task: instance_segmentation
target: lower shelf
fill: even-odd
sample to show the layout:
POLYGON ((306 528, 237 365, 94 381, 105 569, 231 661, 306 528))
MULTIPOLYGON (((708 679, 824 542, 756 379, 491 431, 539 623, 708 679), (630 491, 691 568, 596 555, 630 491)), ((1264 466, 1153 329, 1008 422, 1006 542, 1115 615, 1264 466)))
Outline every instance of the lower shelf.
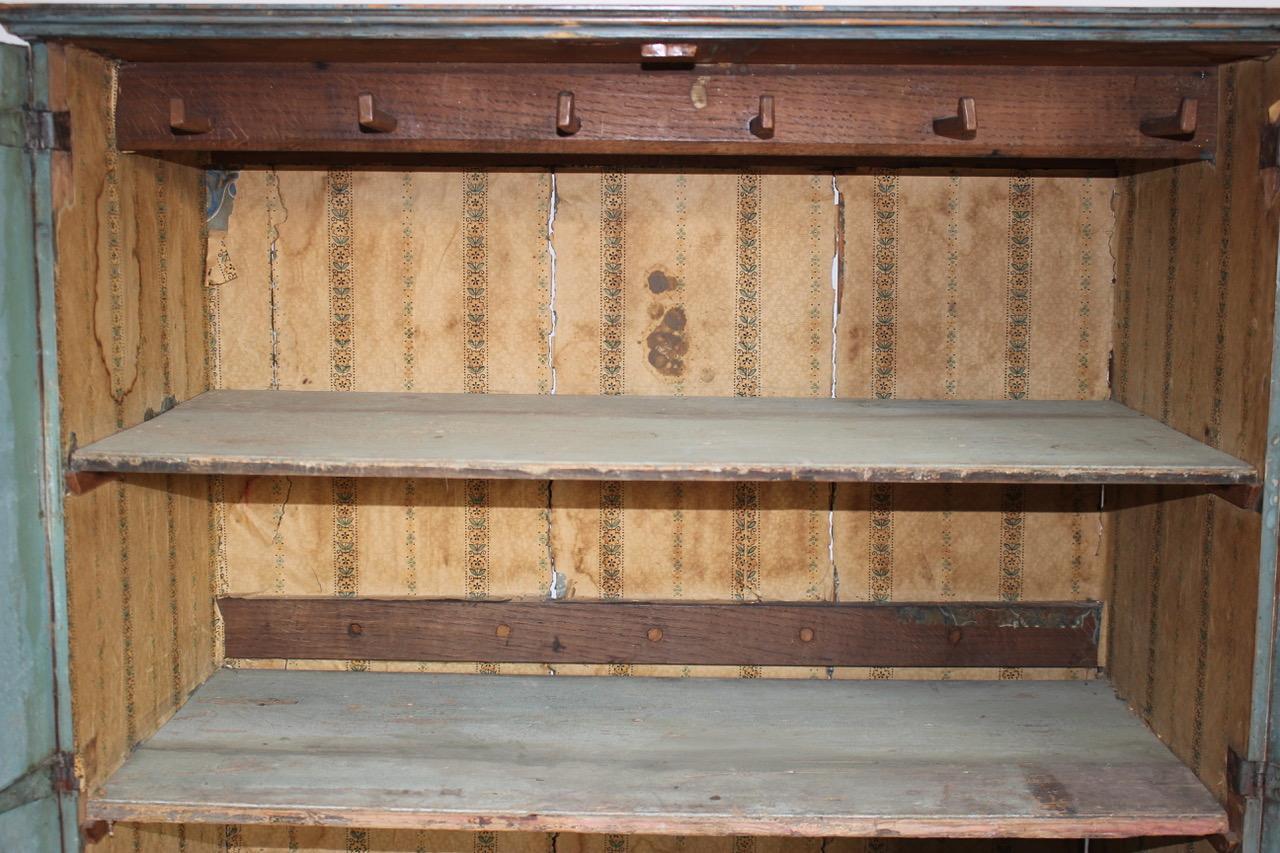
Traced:
POLYGON ((731 680, 451 675, 224 670, 214 675, 162 729, 139 748, 86 807, 91 818, 120 821, 316 824, 376 828, 473 829, 688 834, 1087 837, 1210 835, 1227 829, 1226 813, 1201 783, 1119 702, 1106 682, 731 680))

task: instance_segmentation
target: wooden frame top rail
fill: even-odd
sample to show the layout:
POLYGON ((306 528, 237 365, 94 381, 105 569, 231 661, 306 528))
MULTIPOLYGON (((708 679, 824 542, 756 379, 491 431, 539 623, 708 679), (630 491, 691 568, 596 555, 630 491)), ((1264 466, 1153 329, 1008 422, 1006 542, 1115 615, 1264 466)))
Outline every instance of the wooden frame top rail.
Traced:
POLYGON ((302 61, 413 60, 444 54, 454 60, 637 62, 643 44, 658 41, 695 43, 697 63, 752 62, 812 63, 856 61, 872 63, 1101 64, 1192 65, 1226 62, 1265 55, 1280 41, 1280 19, 1269 10, 1186 8, 1170 9, 1017 7, 983 8, 834 5, 815 7, 690 6, 678 3, 508 7, 489 5, 403 7, 359 4, 268 6, 230 3, 199 7, 164 4, 47 4, 0 5, 0 20, 24 39, 63 39, 130 60, 183 60, 193 56, 226 61, 267 58, 302 61))

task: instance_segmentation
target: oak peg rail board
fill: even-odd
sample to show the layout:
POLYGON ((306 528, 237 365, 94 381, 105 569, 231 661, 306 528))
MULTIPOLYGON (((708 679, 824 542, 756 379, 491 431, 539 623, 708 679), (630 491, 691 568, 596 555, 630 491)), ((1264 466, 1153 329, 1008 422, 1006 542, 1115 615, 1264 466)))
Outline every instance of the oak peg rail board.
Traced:
POLYGON ((1097 667, 1101 605, 1095 602, 905 603, 789 604, 500 601, 292 597, 226 597, 218 600, 224 623, 226 656, 236 659, 458 661, 786 666, 1097 667))
POLYGON ((1216 141, 1217 71, 1214 67, 786 66, 711 66, 653 69, 634 64, 366 63, 129 63, 120 68, 116 134, 121 150, 254 153, 289 152, 530 154, 570 157, 612 155, 1125 159, 1193 160, 1211 158, 1216 141), (1197 126, 1192 136, 1152 136, 1141 129, 1176 113, 1184 101, 1197 104, 1197 126), (973 132, 939 132, 934 123, 954 115, 963 98, 981 118, 973 132), (210 123, 209 131, 195 134, 171 124, 171 104, 177 99, 188 116, 210 123), (372 96, 382 118, 375 133, 362 121, 361 96, 372 96), (572 117, 566 116, 564 93, 571 93, 572 117))

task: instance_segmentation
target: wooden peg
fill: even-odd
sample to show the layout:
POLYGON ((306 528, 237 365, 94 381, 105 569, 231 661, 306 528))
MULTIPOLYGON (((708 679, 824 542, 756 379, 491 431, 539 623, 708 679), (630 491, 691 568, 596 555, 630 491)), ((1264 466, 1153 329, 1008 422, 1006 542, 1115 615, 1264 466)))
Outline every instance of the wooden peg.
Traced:
POLYGON ((563 136, 569 136, 577 133, 581 126, 581 121, 576 112, 573 92, 561 91, 558 96, 556 123, 557 132, 563 136))
POLYGON ((359 127, 363 133, 386 133, 393 132, 397 126, 397 121, 395 117, 375 107, 373 94, 363 93, 358 96, 357 102, 359 127))
POLYGON ((959 97, 956 114, 948 117, 933 119, 933 130, 936 135, 959 139, 972 139, 976 137, 978 126, 976 115, 976 103, 973 97, 959 97))
POLYGON ((773 137, 775 129, 774 99, 772 95, 761 95, 757 115, 752 118, 749 124, 750 131, 756 136, 762 139, 768 139, 773 137))
POLYGON ((1143 120, 1140 126, 1141 131, 1144 135, 1161 138, 1180 139, 1189 139, 1194 136, 1197 127, 1198 101, 1194 98, 1182 98, 1177 112, 1173 115, 1143 120))
POLYGON ((188 135, 196 135, 208 133, 212 130, 212 124, 208 118, 192 117, 187 115, 184 99, 180 98, 171 98, 169 104, 169 121, 171 132, 175 134, 188 135))

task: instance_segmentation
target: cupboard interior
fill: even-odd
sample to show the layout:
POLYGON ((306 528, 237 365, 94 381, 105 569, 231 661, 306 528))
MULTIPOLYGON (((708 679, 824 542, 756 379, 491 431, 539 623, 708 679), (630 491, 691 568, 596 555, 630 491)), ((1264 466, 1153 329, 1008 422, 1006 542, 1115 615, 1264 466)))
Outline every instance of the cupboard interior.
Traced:
MULTIPOLYGON (((1280 90, 1276 63, 1244 62, 1221 67, 1217 160, 1165 167, 1026 170, 933 167, 725 170, 559 168, 393 171, 335 168, 217 171, 116 150, 113 123, 113 64, 89 51, 50 48, 53 104, 70 111, 75 144, 54 156, 60 394, 64 447, 83 447, 210 389, 992 400, 1114 400, 1259 468, 1264 456, 1277 224, 1256 174, 1261 118, 1280 90)), ((1260 515, 1197 489, 1177 486, 395 479, 137 473, 65 500, 76 756, 88 799, 215 671, 321 670, 548 676, 551 666, 523 663, 227 658, 217 597, 567 598, 577 601, 1004 602, 1103 601, 1100 668, 930 668, 608 664, 556 664, 555 675, 865 680, 1106 681, 1229 811, 1224 756, 1247 741, 1260 515)), ((909 839, 668 836, 610 834, 603 823, 564 833, 268 825, 231 820, 116 824, 103 849, 617 849, 621 846, 913 850, 943 843, 909 839)), ((801 701, 782 717, 792 727, 830 725, 801 701)), ((1028 849, 1078 849, 1079 842, 1028 840, 1028 849)))

